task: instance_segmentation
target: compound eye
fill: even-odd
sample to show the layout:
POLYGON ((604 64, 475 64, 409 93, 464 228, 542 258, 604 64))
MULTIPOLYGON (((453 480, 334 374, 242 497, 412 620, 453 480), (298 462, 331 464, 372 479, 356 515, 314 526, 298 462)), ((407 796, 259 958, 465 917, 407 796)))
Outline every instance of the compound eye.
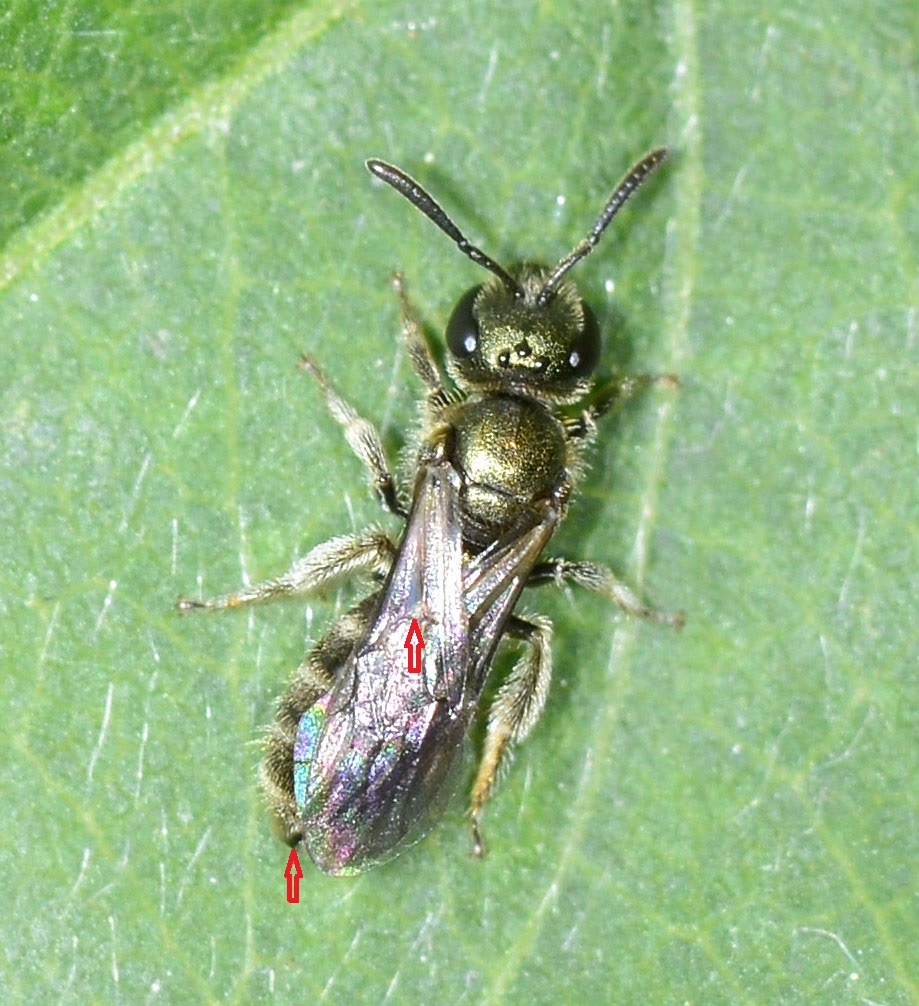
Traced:
POLYGON ((473 355, 478 349, 480 336, 477 322, 473 312, 473 305, 481 289, 480 285, 469 290, 457 303, 449 319, 446 330, 446 342, 449 350, 457 359, 464 359, 473 355))
POLYGON ((586 303, 582 303, 584 322, 580 333, 571 343, 567 364, 573 376, 577 378, 586 377, 593 372, 598 362, 600 353, 600 335, 599 326, 595 315, 591 308, 586 303))

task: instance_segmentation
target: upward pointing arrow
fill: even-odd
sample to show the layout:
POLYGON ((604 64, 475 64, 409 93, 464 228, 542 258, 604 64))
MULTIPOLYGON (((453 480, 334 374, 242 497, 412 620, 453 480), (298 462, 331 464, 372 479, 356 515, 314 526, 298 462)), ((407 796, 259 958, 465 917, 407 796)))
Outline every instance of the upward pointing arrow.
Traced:
POLYGON ((421 630, 417 620, 413 618, 404 645, 408 652, 408 673, 420 673, 421 669, 421 650, 425 645, 421 630))
POLYGON ((299 903, 299 882, 303 875, 303 871, 300 865, 298 855, 295 849, 291 849, 284 875, 287 880, 287 899, 289 903, 299 903))

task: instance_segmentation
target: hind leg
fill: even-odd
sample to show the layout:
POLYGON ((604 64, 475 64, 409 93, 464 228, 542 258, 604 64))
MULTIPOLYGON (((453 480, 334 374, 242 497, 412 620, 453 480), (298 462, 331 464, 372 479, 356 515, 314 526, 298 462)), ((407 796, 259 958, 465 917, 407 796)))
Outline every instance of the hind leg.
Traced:
POLYGON ((260 780, 281 839, 291 845, 296 845, 302 836, 300 829, 300 816, 294 792, 294 751, 300 722, 305 712, 332 687, 338 672, 354 648, 367 632, 379 594, 373 594, 342 616, 309 654, 294 674, 283 696, 279 699, 274 723, 267 728, 264 743, 264 756, 260 773, 260 780))

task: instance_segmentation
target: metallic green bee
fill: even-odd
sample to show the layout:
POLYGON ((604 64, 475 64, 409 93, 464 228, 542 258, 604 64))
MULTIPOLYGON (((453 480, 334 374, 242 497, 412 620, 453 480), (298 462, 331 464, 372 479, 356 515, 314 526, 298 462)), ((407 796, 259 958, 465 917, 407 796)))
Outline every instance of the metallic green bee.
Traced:
POLYGON ((287 842, 304 846, 320 869, 330 874, 355 874, 391 859, 425 834, 451 794, 467 736, 499 643, 507 636, 525 648, 488 709, 485 742, 472 792, 473 849, 482 853, 482 811, 510 751, 532 729, 544 705, 551 675, 550 622, 514 613, 523 588, 545 582, 578 584, 603 593, 628 613, 679 627, 683 618, 649 609, 603 565, 540 556, 566 513, 584 446, 594 438, 599 417, 658 377, 621 377, 594 390, 592 376, 601 352, 596 317, 565 276, 592 250, 617 212, 667 155, 657 148, 636 163, 619 183, 587 237, 551 269, 528 264, 507 271, 468 241, 428 192, 401 170, 380 160, 367 161, 369 171, 401 193, 450 237, 463 253, 495 276, 461 297, 446 327, 447 368, 453 387, 446 386, 398 280, 408 355, 426 390, 427 419, 408 508, 392 476, 377 431, 340 397, 313 361, 304 357, 303 366, 316 377, 352 449, 369 470, 383 507, 405 520, 399 544, 379 530, 338 537, 316 547, 280 577, 206 602, 182 600, 179 609, 224 608, 306 594, 341 578, 364 572, 377 580, 378 587, 337 622, 296 671, 269 730, 261 779, 287 842), (405 648, 416 625, 424 646, 419 673, 411 673, 405 648))

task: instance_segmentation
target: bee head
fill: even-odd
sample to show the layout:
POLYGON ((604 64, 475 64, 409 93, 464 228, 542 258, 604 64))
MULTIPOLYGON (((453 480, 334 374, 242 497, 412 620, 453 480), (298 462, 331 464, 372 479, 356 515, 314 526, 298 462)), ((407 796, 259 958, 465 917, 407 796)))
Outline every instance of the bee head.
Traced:
POLYGON ((499 278, 469 290, 455 306, 446 329, 449 372, 460 387, 512 391, 562 402, 579 398, 586 390, 600 355, 600 335, 596 317, 571 283, 563 283, 546 298, 539 297, 549 275, 548 270, 527 264, 512 272, 516 288, 512 290, 499 278))
POLYGON ((599 357, 600 341, 597 320, 571 283, 564 280, 568 271, 593 250, 607 226, 622 206, 666 157, 666 149, 657 147, 636 163, 619 182, 587 237, 550 270, 527 264, 508 271, 471 243, 424 188, 399 168, 379 160, 367 160, 368 170, 394 188, 450 236, 465 255, 494 274, 495 280, 469 290, 458 302, 447 325, 448 369, 459 385, 465 389, 506 390, 567 403, 585 394, 599 357))

